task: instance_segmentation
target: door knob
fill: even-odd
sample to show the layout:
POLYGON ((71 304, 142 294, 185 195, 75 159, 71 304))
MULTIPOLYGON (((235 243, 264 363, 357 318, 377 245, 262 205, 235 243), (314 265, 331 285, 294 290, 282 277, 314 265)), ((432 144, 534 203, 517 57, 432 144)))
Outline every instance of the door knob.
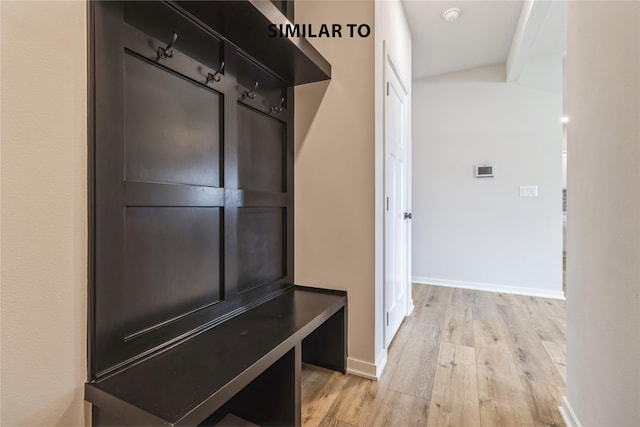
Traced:
POLYGON ((412 219, 412 213, 406 212, 404 214, 404 219, 412 219))

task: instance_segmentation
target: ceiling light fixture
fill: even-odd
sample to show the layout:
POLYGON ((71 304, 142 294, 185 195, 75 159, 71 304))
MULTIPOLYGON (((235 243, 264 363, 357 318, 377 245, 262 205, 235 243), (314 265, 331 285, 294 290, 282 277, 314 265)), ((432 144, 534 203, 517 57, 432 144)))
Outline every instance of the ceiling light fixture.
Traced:
POLYGON ((568 123, 570 120, 568 116, 564 116, 561 118, 561 122, 564 124, 568 123))
POLYGON ((452 22, 457 20, 461 12, 460 8, 454 7, 456 8, 451 8, 444 11, 443 14, 443 18, 448 22, 452 22))

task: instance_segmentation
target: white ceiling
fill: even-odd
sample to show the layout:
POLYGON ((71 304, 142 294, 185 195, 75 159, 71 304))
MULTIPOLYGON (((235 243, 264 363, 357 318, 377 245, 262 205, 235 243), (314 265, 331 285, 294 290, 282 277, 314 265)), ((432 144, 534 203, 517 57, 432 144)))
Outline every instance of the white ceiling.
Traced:
MULTIPOLYGON (((413 50, 413 78, 416 79, 506 62, 508 57, 523 5, 523 0, 402 0, 403 5, 412 36, 413 50), (445 10, 452 7, 459 7, 462 11, 457 21, 449 23, 443 19, 442 15, 445 10)), ((566 8, 554 6, 550 9, 537 39, 528 54, 532 56, 561 52, 565 47, 564 36, 566 16, 566 8)), ((551 2, 561 4, 565 2, 551 2)))

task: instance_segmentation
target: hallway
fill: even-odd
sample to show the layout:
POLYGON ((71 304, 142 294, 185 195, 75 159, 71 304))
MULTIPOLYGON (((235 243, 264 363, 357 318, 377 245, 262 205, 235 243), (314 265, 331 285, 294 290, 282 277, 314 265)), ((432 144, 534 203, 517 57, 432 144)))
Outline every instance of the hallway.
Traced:
POLYGON ((302 400, 302 421, 304 426, 449 426, 553 426, 564 425, 558 409, 565 390, 565 340, 566 308, 565 301, 424 285, 413 285, 414 311, 404 322, 390 348, 387 364, 380 383, 307 365, 303 365, 302 400))

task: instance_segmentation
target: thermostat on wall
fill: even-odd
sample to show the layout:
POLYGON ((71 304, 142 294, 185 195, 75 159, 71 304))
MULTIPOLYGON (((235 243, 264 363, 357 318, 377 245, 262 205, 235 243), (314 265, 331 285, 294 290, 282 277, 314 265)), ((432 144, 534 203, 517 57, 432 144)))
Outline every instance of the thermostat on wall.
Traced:
POLYGON ((479 178, 490 177, 494 177, 494 175, 493 166, 487 165, 476 165, 475 168, 475 177, 479 178))

